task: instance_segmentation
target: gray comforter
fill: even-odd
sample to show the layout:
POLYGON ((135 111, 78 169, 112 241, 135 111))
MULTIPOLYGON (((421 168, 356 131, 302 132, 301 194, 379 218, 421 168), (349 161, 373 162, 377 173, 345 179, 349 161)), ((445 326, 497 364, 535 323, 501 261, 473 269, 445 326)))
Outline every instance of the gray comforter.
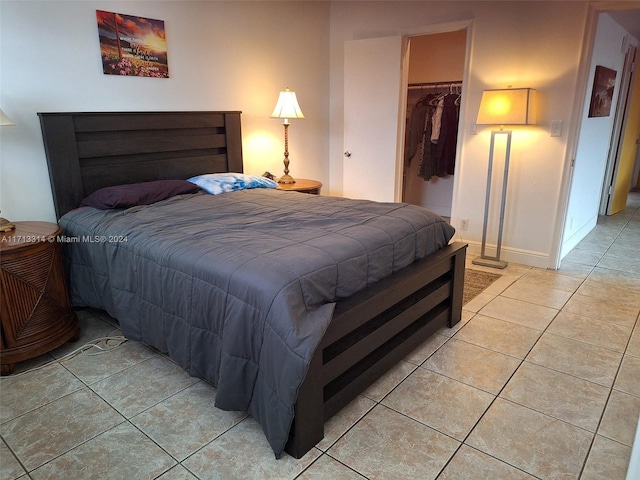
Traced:
POLYGON ((123 335, 166 352, 190 374, 208 380, 217 387, 216 404, 221 409, 246 411, 260 423, 277 458, 283 453, 294 413, 297 392, 306 373, 312 355, 332 318, 334 303, 448 244, 455 230, 436 215, 424 209, 404 204, 387 204, 264 189, 254 189, 215 195, 199 194, 179 196, 148 206, 106 211, 86 207, 68 213, 59 220, 67 236, 65 248, 71 278, 70 287, 73 305, 101 308, 119 320, 123 335))

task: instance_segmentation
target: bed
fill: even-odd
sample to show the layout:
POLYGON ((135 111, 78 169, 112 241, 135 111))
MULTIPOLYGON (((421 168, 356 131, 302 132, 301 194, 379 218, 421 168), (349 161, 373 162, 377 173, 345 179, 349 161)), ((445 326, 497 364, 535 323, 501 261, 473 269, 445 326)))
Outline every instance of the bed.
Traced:
POLYGON ((106 187, 161 180, 183 180, 206 173, 243 172, 240 112, 129 112, 39 113, 57 217, 68 239, 63 245, 70 276, 70 290, 74 306, 103 308, 118 320, 124 334, 166 353, 192 375, 203 378, 217 386, 216 405, 222 409, 247 411, 259 422, 277 458, 285 451, 299 459, 323 438, 324 423, 439 328, 455 326, 461 316, 466 244, 449 242, 454 230, 438 217, 425 210, 402 204, 387 204, 259 188, 214 195, 199 192, 176 195, 150 205, 107 210, 79 207, 86 196, 106 187))

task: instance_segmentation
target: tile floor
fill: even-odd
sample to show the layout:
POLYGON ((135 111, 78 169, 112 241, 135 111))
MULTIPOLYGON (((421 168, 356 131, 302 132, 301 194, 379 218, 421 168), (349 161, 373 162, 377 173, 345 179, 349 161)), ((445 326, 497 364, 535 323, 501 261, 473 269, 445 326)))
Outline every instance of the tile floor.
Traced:
MULTIPOLYGON (((189 376, 160 354, 133 342, 103 344, 107 352, 93 355, 94 349, 65 361, 0 380, 0 479, 211 479, 436 479, 440 480, 499 479, 624 479, 640 409, 640 193, 633 193, 627 211, 604 219, 566 258, 558 272, 510 264, 500 279, 465 306, 463 320, 455 329, 440 331, 326 424, 325 439, 300 461, 287 456, 276 461, 258 425, 244 414, 219 411, 212 404, 216 389, 189 376)), ((118 333, 116 324, 98 311, 81 311, 83 341, 118 333)), ((47 356, 19 366, 23 371, 47 359, 60 358, 82 342, 69 344, 47 356)))

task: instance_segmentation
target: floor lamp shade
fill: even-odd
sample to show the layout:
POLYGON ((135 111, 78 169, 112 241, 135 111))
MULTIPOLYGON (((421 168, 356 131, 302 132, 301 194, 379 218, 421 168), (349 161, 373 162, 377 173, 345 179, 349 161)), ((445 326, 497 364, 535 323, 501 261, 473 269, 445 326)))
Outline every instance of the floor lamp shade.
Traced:
POLYGON ((520 88, 516 89, 508 89, 486 90, 483 93, 476 123, 480 125, 532 125, 536 123, 536 90, 529 88, 520 88))
POLYGON ((280 92, 278 100, 273 112, 270 118, 282 118, 283 122, 285 138, 284 165, 284 175, 278 179, 278 183, 295 183, 295 181, 289 174, 288 165, 289 167, 288 135, 289 119, 305 119, 304 115, 301 110, 297 100, 296 94, 287 87, 285 90, 280 92))
POLYGON ((480 125, 500 125, 500 129, 491 131, 490 151, 489 156, 481 253, 482 254, 471 262, 475 264, 503 269, 507 266, 507 262, 501 259, 501 251, 508 178, 512 134, 512 130, 504 130, 504 125, 531 125, 536 123, 536 91, 530 88, 484 90, 476 123, 480 125), (506 137, 503 179, 499 221, 495 256, 490 256, 486 254, 487 231, 491 198, 492 176, 494 159, 495 141, 497 135, 505 135, 506 137))

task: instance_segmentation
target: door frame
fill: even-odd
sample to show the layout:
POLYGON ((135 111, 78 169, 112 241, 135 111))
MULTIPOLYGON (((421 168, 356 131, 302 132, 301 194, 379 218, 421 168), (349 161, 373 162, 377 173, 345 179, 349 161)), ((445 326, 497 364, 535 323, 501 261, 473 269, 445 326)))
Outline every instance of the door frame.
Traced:
MULTIPOLYGON (((400 117, 397 145, 395 189, 397 202, 402 201, 403 190, 405 123, 407 109, 406 100, 408 85, 408 72, 409 52, 408 47, 410 37, 423 36, 466 30, 465 58, 462 78, 463 90, 468 89, 470 84, 470 67, 473 33, 473 19, 436 24, 407 29, 401 32, 403 39, 403 64, 401 86, 402 95, 400 99, 399 112, 400 117)), ((456 140, 457 144, 454 172, 451 212, 451 222, 458 218, 457 210, 458 210, 460 186, 460 171, 462 159, 463 142, 465 133, 465 126, 460 122, 468 117, 469 102, 462 101, 459 117, 459 126, 456 140)))

